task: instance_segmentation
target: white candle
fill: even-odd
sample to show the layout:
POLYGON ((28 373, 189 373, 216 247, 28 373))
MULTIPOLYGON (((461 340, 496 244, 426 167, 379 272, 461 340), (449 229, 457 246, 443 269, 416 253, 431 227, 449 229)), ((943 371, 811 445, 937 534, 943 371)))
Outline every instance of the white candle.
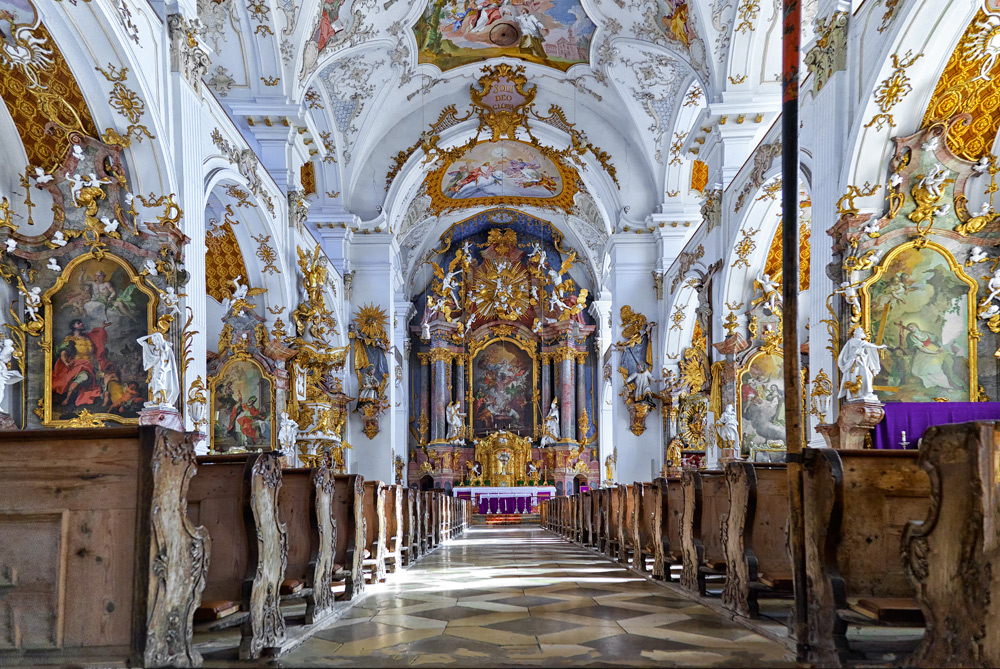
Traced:
POLYGON ((906 433, 904 429, 901 434, 902 434, 902 436, 901 440, 904 444, 906 441, 906 433))

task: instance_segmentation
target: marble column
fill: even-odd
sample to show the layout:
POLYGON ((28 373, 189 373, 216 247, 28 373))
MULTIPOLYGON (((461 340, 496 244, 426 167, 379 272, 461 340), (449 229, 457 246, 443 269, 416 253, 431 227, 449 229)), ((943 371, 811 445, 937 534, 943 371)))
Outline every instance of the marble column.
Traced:
POLYGON ((447 365, 450 364, 448 353, 445 349, 432 349, 430 356, 432 368, 431 418, 431 442, 443 441, 446 436, 446 410, 448 402, 448 383, 449 379, 446 373, 447 365))
POLYGON ((560 371, 559 378, 559 394, 560 400, 561 436, 563 440, 571 440, 576 433, 576 427, 575 390, 573 381, 574 375, 574 355, 568 349, 559 353, 560 357, 559 364, 560 371))
POLYGON ((431 388, 429 358, 429 354, 425 353, 417 353, 420 364, 419 378, 420 396, 420 402, 419 413, 417 417, 417 429, 421 442, 425 444, 429 440, 430 418, 430 406, 431 388))
POLYGON ((577 423, 577 440, 581 443, 585 443, 590 420, 586 394, 585 375, 586 353, 579 353, 576 357, 576 412, 578 416, 577 423), (584 413, 588 413, 587 420, 582 420, 584 413))
POLYGON ((541 360, 541 421, 547 415, 552 398, 552 379, 551 358, 551 354, 541 353, 541 360))
POLYGON ((458 354, 455 359, 456 364, 455 371, 455 398, 459 403, 461 412, 466 412, 466 395, 464 357, 458 354))

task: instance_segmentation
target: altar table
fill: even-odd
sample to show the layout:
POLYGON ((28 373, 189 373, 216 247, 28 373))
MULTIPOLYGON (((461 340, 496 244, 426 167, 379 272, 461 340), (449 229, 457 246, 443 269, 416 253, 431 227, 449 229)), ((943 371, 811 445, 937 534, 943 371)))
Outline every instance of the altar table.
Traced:
POLYGON ((878 449, 900 449, 901 433, 905 429, 909 449, 916 449, 919 440, 929 426, 985 420, 1000 420, 1000 402, 937 402, 907 403, 888 403, 884 404, 885 418, 873 430, 873 446, 878 449))
POLYGON ((539 500, 549 499, 555 496, 555 486, 527 486, 505 487, 475 486, 457 486, 452 488, 456 496, 472 499, 477 508, 478 513, 485 515, 492 514, 509 514, 530 513, 538 508, 539 500))

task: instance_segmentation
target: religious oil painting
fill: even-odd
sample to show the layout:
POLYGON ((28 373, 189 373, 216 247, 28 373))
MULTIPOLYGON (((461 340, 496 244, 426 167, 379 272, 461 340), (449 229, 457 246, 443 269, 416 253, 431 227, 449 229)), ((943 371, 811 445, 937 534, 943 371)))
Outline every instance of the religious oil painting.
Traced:
POLYGON ((272 448, 274 416, 273 403, 273 382, 255 360, 230 360, 211 381, 214 424, 212 439, 212 449, 217 452, 253 450, 268 450, 272 448))
POLYGON ((881 371, 875 378, 875 391, 883 402, 930 402, 941 398, 951 401, 969 401, 975 353, 970 338, 970 303, 974 300, 975 282, 964 274, 947 251, 929 242, 923 250, 911 245, 899 247, 887 256, 868 284, 861 289, 867 304, 868 329, 874 341, 888 347, 882 352, 881 371))
POLYGON ((533 375, 534 361, 528 352, 509 342, 500 340, 490 344, 474 357, 470 371, 470 401, 474 432, 477 437, 506 429, 521 436, 532 436, 534 432, 534 407, 533 390, 535 386, 533 375))
POLYGON ((595 26, 578 0, 429 0, 423 16, 414 27, 419 51, 419 63, 431 62, 443 71, 470 63, 503 56, 519 58, 565 71, 574 64, 588 62, 595 26))
POLYGON ((739 373, 738 397, 743 452, 759 454, 758 461, 774 459, 757 452, 785 448, 785 402, 782 355, 777 353, 757 353, 739 373))
POLYGON ((467 200, 477 198, 500 198, 505 197, 528 198, 550 198, 558 196, 563 190, 562 175, 554 162, 541 154, 536 148, 520 142, 503 140, 498 142, 487 142, 477 145, 462 157, 449 165, 442 176, 441 189, 445 197, 454 200, 467 200))
POLYGON ((106 253, 103 259, 85 255, 68 265, 60 279, 46 297, 46 335, 48 350, 46 354, 45 424, 54 424, 73 419, 85 410, 103 419, 121 423, 135 423, 148 394, 147 375, 143 365, 142 349, 136 340, 152 331, 155 318, 155 296, 145 284, 143 278, 132 271, 125 261, 106 253))

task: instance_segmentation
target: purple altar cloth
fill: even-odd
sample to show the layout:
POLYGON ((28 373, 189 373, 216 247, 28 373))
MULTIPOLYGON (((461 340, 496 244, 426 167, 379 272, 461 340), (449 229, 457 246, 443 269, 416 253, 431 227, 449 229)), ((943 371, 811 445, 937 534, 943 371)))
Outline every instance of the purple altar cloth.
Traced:
POLYGON ((960 423, 981 420, 1000 420, 1000 402, 929 402, 925 403, 887 403, 884 407, 886 418, 875 427, 873 438, 873 446, 878 449, 900 449, 901 432, 905 430, 910 449, 916 449, 918 441, 928 427, 951 423, 960 423))
POLYGON ((479 502, 479 514, 486 515, 488 510, 488 498, 484 497, 480 497, 479 502))
POLYGON ((500 500, 496 498, 489 498, 489 507, 490 513, 497 513, 499 509, 500 500))

